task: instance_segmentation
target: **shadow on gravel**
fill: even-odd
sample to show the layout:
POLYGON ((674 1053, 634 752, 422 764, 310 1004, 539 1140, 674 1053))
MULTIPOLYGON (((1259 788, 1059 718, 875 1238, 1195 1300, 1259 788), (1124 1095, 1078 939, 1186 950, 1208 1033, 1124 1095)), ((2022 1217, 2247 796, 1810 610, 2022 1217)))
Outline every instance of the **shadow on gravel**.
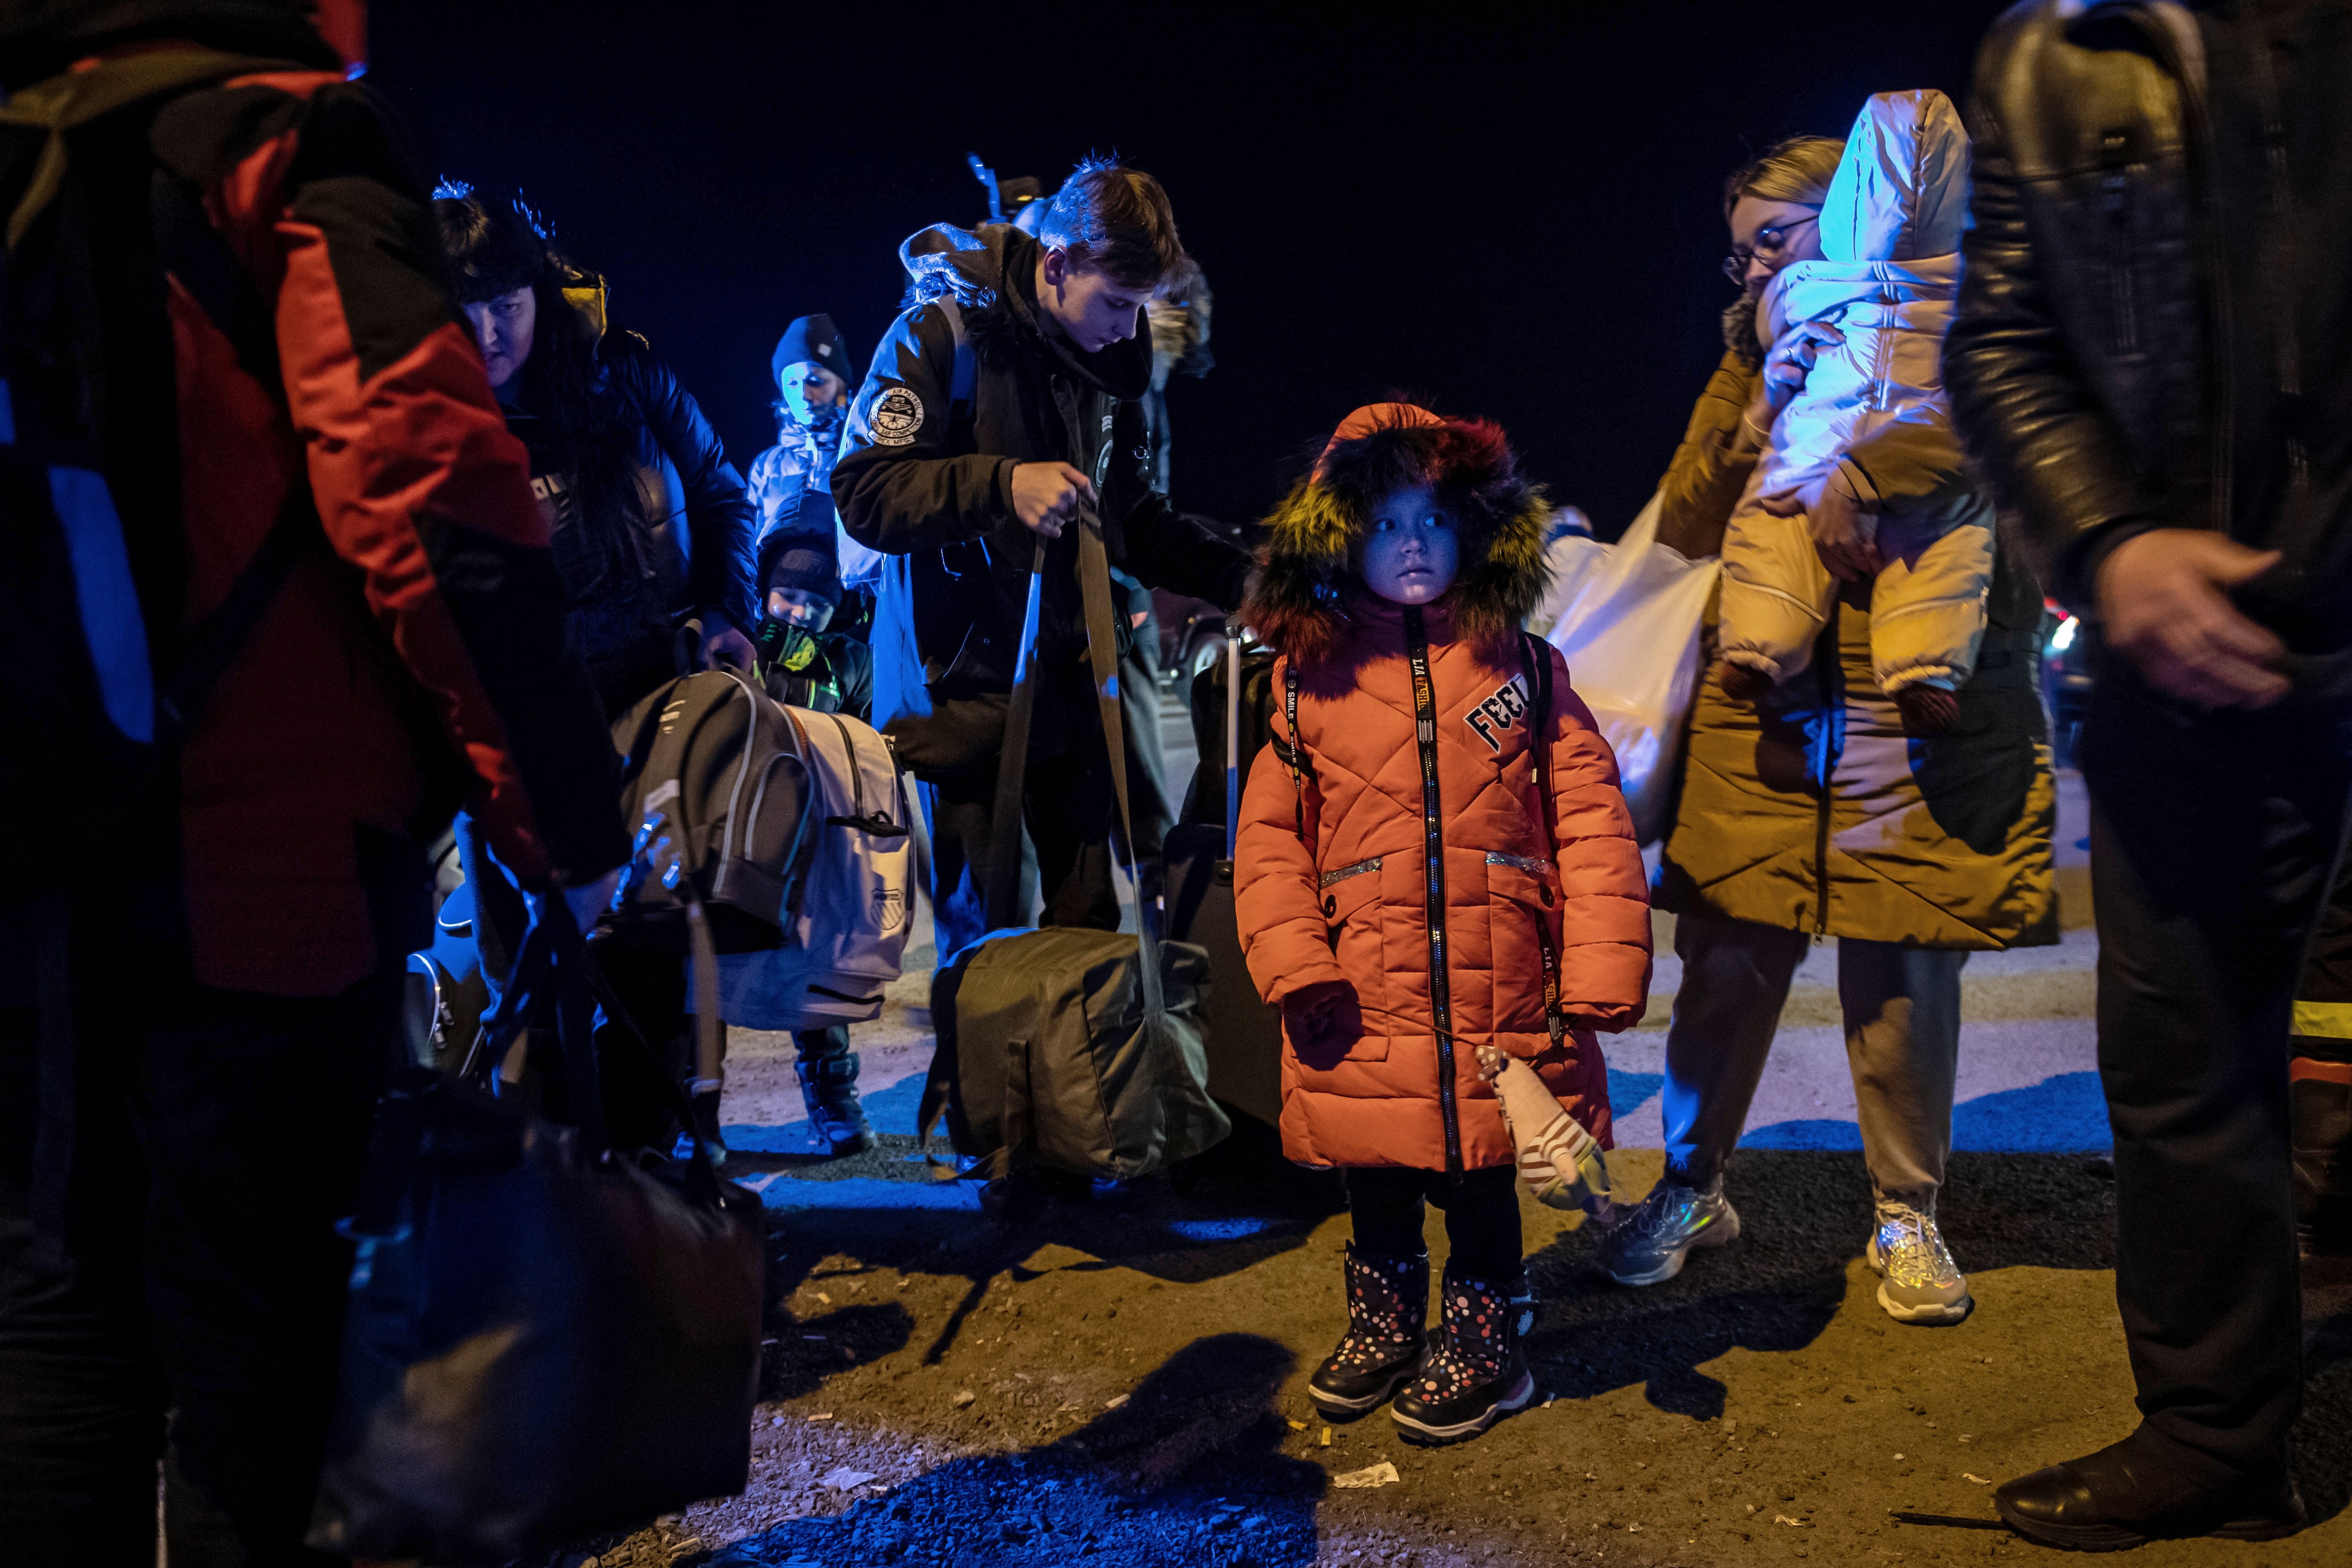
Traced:
MULTIPOLYGON (((1344 1192, 1333 1173, 1305 1172, 1281 1160, 1270 1130, 1244 1122, 1232 1140, 1174 1174, 1110 1189, 1060 1179, 1034 1211, 1017 1220, 1000 1222, 977 1211, 978 1182, 943 1179, 908 1137, 884 1134, 866 1155, 826 1162, 787 1154, 748 1154, 730 1158, 727 1175, 740 1182, 767 1177, 772 1236, 771 1300, 788 1299, 822 1259, 847 1254, 877 1277, 904 1270, 962 1275, 970 1286, 924 1357, 935 1364, 946 1353, 994 1277, 1020 1268, 1042 1245, 1057 1244, 1090 1254, 1097 1261, 1068 1265, 1078 1270, 1120 1267, 1170 1282, 1196 1283, 1243 1271, 1303 1243, 1320 1221, 1344 1206, 1344 1192)), ((765 1399, 810 1392, 824 1375, 893 1352, 906 1343, 911 1324, 896 1307, 851 1308, 803 1324, 772 1310, 765 1399)))
POLYGON ((1061 1439, 1015 1455, 960 1458, 832 1517, 800 1519, 728 1547, 709 1567, 905 1563, 943 1568, 1001 1564, 1059 1564, 1087 1555, 1109 1563, 1302 1568, 1317 1556, 1316 1509, 1327 1483, 1321 1468, 1279 1453, 1287 1428, 1276 1401, 1296 1364, 1290 1351, 1261 1336, 1234 1333, 1202 1338, 1176 1354, 1140 1383, 1126 1404, 1061 1439))
POLYGON ((2336 1517, 2352 1504, 2352 1265, 2340 1259, 2328 1265, 2306 1266, 2306 1303, 2322 1289, 2334 1305, 2332 1312, 2307 1327, 2305 1351, 2305 1396, 2294 1436, 2298 1479, 2312 1519, 2316 1522, 2336 1517))
MULTIPOLYGON (((1578 1399, 1642 1384, 1653 1406, 1697 1420, 1721 1416, 1727 1390, 1699 1367, 1735 1348, 1787 1353, 1811 1343, 1847 1297, 1847 1266, 1863 1253, 1873 1215, 1869 1178, 1858 1154, 1742 1149, 1728 1161, 1726 1186, 1742 1221, 1738 1242, 1692 1254, 1682 1274, 1640 1291, 1618 1286, 1593 1265, 1600 1231, 1588 1226, 1564 1234, 1528 1260, 1544 1311, 1528 1346, 1532 1367, 1548 1393, 1578 1399)), ((1964 1270, 2021 1266, 2104 1270, 2113 1266, 2113 1184, 2083 1157, 2071 1155, 1954 1154, 1938 1206, 1939 1221, 1964 1270)))

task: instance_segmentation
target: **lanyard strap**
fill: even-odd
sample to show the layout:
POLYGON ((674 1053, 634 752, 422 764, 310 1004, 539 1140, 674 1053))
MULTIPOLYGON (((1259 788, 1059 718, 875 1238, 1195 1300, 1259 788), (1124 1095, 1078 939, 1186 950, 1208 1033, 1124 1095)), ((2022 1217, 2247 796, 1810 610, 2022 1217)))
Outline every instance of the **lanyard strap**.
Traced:
MULTIPOLYGON (((1528 736, 1537 795, 1537 815, 1541 825, 1550 866, 1557 875, 1558 853, 1550 783, 1549 726, 1553 678, 1548 647, 1523 632, 1520 648, 1522 668, 1529 688, 1528 736)), ((1548 910, 1538 911, 1536 924, 1543 976, 1544 1007, 1551 1046, 1556 1051, 1564 1045, 1566 1023, 1561 998, 1561 958, 1549 925, 1548 910)))
POLYGON ((1300 678, 1295 656, 1285 653, 1283 661, 1285 671, 1285 704, 1289 743, 1283 755, 1294 784, 1295 831, 1302 844, 1308 843, 1304 820, 1304 787, 1301 768, 1304 752, 1298 727, 1298 710, 1300 678))

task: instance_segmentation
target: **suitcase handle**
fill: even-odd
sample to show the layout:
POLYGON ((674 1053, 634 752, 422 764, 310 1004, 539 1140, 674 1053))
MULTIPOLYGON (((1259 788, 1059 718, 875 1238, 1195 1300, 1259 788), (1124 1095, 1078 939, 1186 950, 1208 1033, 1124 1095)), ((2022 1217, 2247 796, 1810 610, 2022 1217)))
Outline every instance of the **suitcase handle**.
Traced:
POLYGON ((1229 633, 1225 642, 1225 669, 1227 691, 1224 736, 1225 767, 1225 812, 1226 832, 1225 858, 1229 862, 1237 857, 1238 812, 1240 797, 1240 766, 1238 754, 1240 738, 1241 639, 1229 633))

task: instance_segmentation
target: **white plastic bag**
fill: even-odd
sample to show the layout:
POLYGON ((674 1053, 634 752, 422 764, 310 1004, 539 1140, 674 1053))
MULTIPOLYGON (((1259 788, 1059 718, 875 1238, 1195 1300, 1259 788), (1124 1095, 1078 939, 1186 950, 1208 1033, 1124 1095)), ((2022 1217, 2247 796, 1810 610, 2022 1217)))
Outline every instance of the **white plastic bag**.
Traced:
POLYGON ((1613 545, 1570 537, 1551 546, 1554 583, 1536 618, 1553 617, 1548 638, 1567 658, 1572 687, 1592 710, 1619 762, 1622 787, 1641 842, 1646 846, 1664 835, 1672 779, 1696 684, 1702 623, 1721 568, 1717 559, 1694 561, 1655 539, 1660 502, 1654 496, 1622 538, 1613 545))

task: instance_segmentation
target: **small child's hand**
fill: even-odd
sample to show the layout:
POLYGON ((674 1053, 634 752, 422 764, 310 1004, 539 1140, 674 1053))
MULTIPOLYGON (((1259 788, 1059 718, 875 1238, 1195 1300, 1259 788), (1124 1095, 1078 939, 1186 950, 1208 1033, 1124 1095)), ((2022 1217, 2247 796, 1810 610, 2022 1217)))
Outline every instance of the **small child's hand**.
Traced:
MULTIPOLYGON (((1830 476, 1820 499, 1808 515, 1808 527, 1825 569, 1841 580, 1853 581, 1875 576, 1885 564, 1876 542, 1879 512, 1874 503, 1864 501, 1854 493, 1848 467, 1842 463, 1830 476)), ((1768 514, 1780 518, 1808 514, 1799 491, 1790 488, 1761 497, 1758 506, 1768 514)))
POLYGON ((1284 1022, 1295 1048, 1309 1050, 1331 1042, 1342 1034, 1360 1032, 1359 1003, 1353 986, 1345 980, 1320 982, 1303 987, 1285 997, 1282 1005, 1284 1022))
POLYGON ((1744 415, 1757 430, 1769 430, 1781 410, 1802 390, 1822 349, 1843 345, 1843 333, 1828 321, 1805 321, 1789 328, 1766 353, 1759 381, 1759 389, 1744 415))

